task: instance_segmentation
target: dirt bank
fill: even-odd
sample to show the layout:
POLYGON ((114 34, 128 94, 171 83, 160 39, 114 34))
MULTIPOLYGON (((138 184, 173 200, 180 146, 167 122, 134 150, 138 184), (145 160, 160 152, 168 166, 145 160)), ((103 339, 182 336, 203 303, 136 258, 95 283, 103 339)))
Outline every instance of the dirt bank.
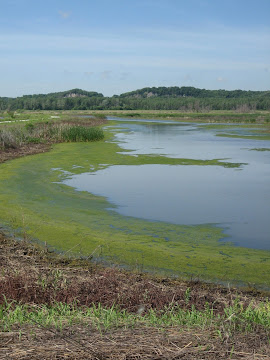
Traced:
MULTIPOLYGON (((0 303, 4 302, 3 293, 9 300, 39 306, 44 303, 51 304, 57 301, 72 303, 75 298, 79 306, 102 303, 105 307, 113 304, 134 313, 143 305, 145 311, 151 308, 160 310, 173 302, 187 309, 194 307, 199 310, 204 308, 207 301, 217 314, 237 298, 243 303, 264 301, 264 294, 222 287, 214 285, 209 285, 194 281, 186 282, 164 278, 154 278, 147 275, 130 273, 114 269, 107 269, 87 261, 66 259, 37 246, 23 241, 19 242, 0 233, 0 303), (43 290, 38 279, 45 277, 48 285, 53 280, 52 275, 57 270, 61 275, 58 286, 48 286, 43 290), (188 288, 190 301, 185 301, 188 288)), ((90 326, 74 325, 65 328, 60 332, 52 328, 44 328, 38 325, 24 325, 9 332, 0 332, 0 359, 144 359, 270 359, 269 339, 266 332, 258 327, 256 333, 236 333, 222 340, 211 329, 197 330, 173 328, 163 329, 145 327, 110 330, 102 334, 90 326)))
POLYGON ((0 151, 0 163, 20 157, 46 152, 51 148, 51 145, 47 144, 26 144, 28 145, 24 145, 19 148, 15 149, 8 149, 0 151))

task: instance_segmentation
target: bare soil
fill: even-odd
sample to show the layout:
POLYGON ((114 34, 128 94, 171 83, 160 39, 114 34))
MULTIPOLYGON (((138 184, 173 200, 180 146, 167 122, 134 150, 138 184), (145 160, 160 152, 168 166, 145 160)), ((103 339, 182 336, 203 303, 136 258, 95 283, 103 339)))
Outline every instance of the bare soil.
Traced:
POLYGON ((47 144, 26 144, 28 145, 23 145, 19 148, 13 149, 14 148, 2 150, 0 148, 0 163, 20 157, 46 152, 51 148, 51 145, 47 144))

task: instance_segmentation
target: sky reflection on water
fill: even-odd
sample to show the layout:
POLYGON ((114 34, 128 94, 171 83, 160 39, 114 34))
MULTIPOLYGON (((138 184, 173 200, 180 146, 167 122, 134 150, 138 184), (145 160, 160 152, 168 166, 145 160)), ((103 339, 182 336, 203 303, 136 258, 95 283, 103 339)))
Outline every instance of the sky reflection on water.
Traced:
POLYGON ((115 137, 123 150, 134 150, 130 154, 163 154, 171 157, 195 159, 222 159, 226 157, 226 161, 248 163, 239 169, 216 166, 152 165, 130 166, 111 166, 93 173, 86 173, 75 175, 63 182, 77 189, 89 192, 107 197, 110 202, 117 205, 116 211, 122 214, 152 220, 156 220, 188 225, 205 224, 216 224, 224 228, 226 232, 237 245, 270 250, 270 152, 250 151, 254 148, 269 148, 269 141, 220 137, 215 137, 216 133, 223 130, 210 129, 193 124, 161 124, 149 123, 145 124, 133 122, 126 122, 118 126, 115 137), (119 126, 124 131, 119 131, 119 126))

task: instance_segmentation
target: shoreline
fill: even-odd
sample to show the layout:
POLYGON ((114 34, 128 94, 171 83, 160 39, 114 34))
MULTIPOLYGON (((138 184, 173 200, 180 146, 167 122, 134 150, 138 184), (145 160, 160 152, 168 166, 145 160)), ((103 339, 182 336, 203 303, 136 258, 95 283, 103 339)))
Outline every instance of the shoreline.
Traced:
MULTIPOLYGON (((99 164, 129 164, 160 163, 164 164, 164 159, 149 157, 129 157, 120 153, 116 143, 102 142, 63 144, 55 146, 51 152, 31 158, 26 158, 4 165, 2 176, 3 182, 2 211, 3 223, 19 230, 15 233, 20 237, 37 238, 44 243, 48 242, 50 246, 64 252, 71 248, 79 242, 80 246, 75 248, 74 254, 88 256, 97 248, 95 255, 98 261, 101 256, 111 266, 118 264, 125 264, 128 268, 143 269, 152 273, 157 273, 159 268, 165 277, 175 271, 175 275, 186 278, 195 277, 214 283, 220 279, 221 283, 229 283, 243 287, 249 284, 262 290, 269 289, 269 279, 267 275, 269 253, 253 249, 231 247, 229 243, 224 243, 221 253, 219 249, 220 242, 216 243, 214 239, 219 239, 221 235, 220 230, 210 227, 194 227, 171 225, 163 223, 157 228, 155 224, 138 219, 129 219, 129 233, 123 235, 126 218, 122 216, 107 212, 108 203, 106 199, 82 192, 78 194, 69 188, 55 187, 55 182, 61 174, 61 170, 51 172, 49 169, 62 167, 72 172, 81 170, 74 169, 72 164, 76 164, 80 152, 80 166, 89 169, 89 150, 91 155, 91 167, 98 168, 99 164), (161 240, 165 234, 172 233, 172 239, 177 242, 178 247, 167 253, 174 256, 166 259, 166 245, 160 241, 151 243, 151 248, 144 248, 144 241, 148 240, 148 234, 155 233, 161 240), (80 213, 80 226, 75 227, 73 221, 77 213, 75 209, 80 213), (51 206, 56 200, 64 204, 60 211, 51 206), (181 243, 176 239, 175 231, 181 231, 181 243), (209 264, 202 274, 200 263, 209 264), (194 255, 192 259, 182 255, 191 251, 194 255), (42 202, 38 201, 36 193, 42 196, 42 202), (259 279, 256 275, 260 271, 264 277, 259 279), (261 258, 266 258, 267 263, 262 263, 261 258), (44 176, 50 180, 44 184, 44 176), (81 208, 88 209, 82 213, 79 212, 81 208), (29 200, 34 207, 28 208, 29 200), (5 188, 7 178, 10 186, 5 188), (43 220, 51 219, 49 225, 43 220), (100 221, 100 226, 96 226, 97 220, 100 221), (202 241, 203 247, 197 246, 202 241), (221 265, 226 264, 226 271, 221 265), (239 282, 240 274, 243 281, 239 282), (114 247, 110 249, 111 241, 114 247), (252 256, 252 262, 247 261, 252 256), (19 184, 24 184, 23 189, 19 184), (52 195, 57 196, 52 200, 52 195), (18 181, 20 174, 22 178, 18 181), (20 199, 25 199, 22 203, 20 199)), ((12 158, 32 154, 27 146, 24 152, 20 151, 9 154, 12 158)), ((51 148, 42 148, 34 144, 31 152, 36 153, 47 151, 51 148)))
MULTIPOLYGON (((0 329, 0 351, 4 357, 15 360, 32 359, 37 360, 42 359, 47 360, 55 358, 72 359, 88 359, 117 360, 121 358, 130 359, 174 359, 183 358, 189 360, 202 358, 209 360, 234 358, 238 360, 254 358, 258 360, 270 358, 269 339, 269 324, 258 325, 251 315, 252 329, 246 330, 250 324, 248 318, 241 318, 241 309, 251 311, 268 304, 269 292, 260 291, 253 287, 242 289, 203 282, 196 279, 184 280, 180 277, 174 278, 149 274, 133 270, 127 271, 114 266, 98 265, 90 259, 68 258, 68 250, 62 255, 34 242, 19 240, 5 234, 0 227, 0 295, 0 312, 8 316, 1 321, 4 327, 0 329), (163 316, 174 316, 173 311, 177 307, 189 318, 196 318, 203 315, 212 316, 210 323, 192 324, 185 323, 170 325, 162 323, 163 316), (5 324, 21 308, 24 317, 5 329, 5 324), (109 327, 107 318, 115 312, 116 320, 109 327), (35 317, 38 313, 48 316, 45 321, 35 317), (157 323, 151 323, 148 319, 152 316, 157 318, 157 323), (125 323, 126 318, 132 318, 131 323, 125 323), (97 314, 90 317, 87 312, 97 314), (63 314, 66 308, 68 315, 63 314)), ((4 156, 0 151, 0 163, 16 158, 50 151, 53 144, 30 144, 22 148, 8 151, 4 156)))
POLYGON ((15 149, 8 149, 4 151, 0 151, 0 164, 6 161, 26 156, 33 155, 50 151, 52 144, 27 144, 15 149))

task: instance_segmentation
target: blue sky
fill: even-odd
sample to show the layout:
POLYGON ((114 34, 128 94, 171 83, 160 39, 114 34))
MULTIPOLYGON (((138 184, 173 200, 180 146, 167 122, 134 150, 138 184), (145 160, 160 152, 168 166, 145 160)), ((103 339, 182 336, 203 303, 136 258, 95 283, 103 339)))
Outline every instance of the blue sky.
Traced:
POLYGON ((56 92, 78 87, 90 91, 98 91, 108 96, 148 86, 191 86, 210 89, 270 90, 270 0, 114 0, 64 0, 34 0, 0 0, 0 96, 18 96, 26 94, 56 92))

